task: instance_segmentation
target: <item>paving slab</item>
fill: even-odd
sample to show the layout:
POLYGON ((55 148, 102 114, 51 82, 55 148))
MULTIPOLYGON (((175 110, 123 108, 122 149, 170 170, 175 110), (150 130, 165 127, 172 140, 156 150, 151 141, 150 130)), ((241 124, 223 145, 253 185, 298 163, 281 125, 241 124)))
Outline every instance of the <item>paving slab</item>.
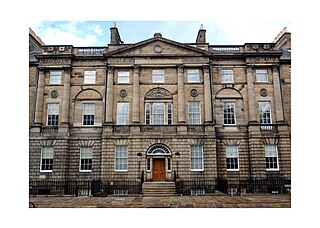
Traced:
POLYGON ((121 197, 117 196, 99 197, 93 197, 89 196, 85 197, 61 196, 30 196, 28 201, 34 203, 29 205, 29 207, 42 208, 291 208, 291 195, 277 195, 269 194, 257 195, 251 194, 253 195, 231 196, 215 196, 217 195, 210 196, 206 195, 202 196, 172 196, 164 197, 166 196, 158 197, 128 196, 121 197))

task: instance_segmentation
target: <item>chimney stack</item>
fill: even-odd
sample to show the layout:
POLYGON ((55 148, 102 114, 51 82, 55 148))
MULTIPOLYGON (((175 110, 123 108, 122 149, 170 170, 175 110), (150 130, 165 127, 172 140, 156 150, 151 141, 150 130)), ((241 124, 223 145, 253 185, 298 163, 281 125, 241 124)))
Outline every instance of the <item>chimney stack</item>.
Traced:
POLYGON ((118 30, 116 26, 116 25, 115 21, 113 27, 110 28, 111 35, 110 40, 110 44, 123 44, 123 41, 121 41, 121 38, 118 30))
POLYGON ((196 43, 206 43, 206 31, 203 27, 203 24, 201 24, 199 31, 197 36, 196 43))

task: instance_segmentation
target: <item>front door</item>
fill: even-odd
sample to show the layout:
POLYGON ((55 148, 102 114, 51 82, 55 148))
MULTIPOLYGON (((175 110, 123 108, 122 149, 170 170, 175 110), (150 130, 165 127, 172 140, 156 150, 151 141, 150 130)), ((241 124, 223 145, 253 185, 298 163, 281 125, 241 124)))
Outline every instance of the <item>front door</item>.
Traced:
POLYGON ((153 158, 153 180, 159 180, 157 181, 163 180, 167 179, 166 178, 165 161, 165 158, 153 158))

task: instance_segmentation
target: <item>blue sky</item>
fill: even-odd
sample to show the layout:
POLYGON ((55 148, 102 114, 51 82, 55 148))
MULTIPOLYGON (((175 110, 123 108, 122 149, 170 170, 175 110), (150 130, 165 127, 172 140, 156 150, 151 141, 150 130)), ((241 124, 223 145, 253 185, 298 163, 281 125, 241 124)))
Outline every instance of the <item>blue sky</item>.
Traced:
MULTIPOLYGON (((206 31, 207 42, 211 44, 217 44, 232 45, 243 44, 247 42, 271 42, 278 33, 285 27, 291 32, 291 22, 287 20, 275 21, 265 21, 267 20, 255 21, 250 20, 244 21, 230 21, 222 20, 218 21, 115 21, 116 25, 119 30, 121 38, 124 43, 135 43, 153 37, 154 32, 161 32, 163 37, 183 43, 191 43, 195 42, 197 34, 202 23, 206 31)), ((47 45, 69 44, 75 46, 106 46, 110 40, 110 29, 113 25, 114 21, 37 21, 29 24, 29 25, 43 41, 47 45)))

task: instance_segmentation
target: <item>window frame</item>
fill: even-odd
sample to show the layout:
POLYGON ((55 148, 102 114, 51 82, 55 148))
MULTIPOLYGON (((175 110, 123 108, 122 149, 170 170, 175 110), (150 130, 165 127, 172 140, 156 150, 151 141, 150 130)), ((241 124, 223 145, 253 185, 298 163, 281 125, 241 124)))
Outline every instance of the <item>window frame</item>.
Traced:
MULTIPOLYGON (((240 170, 239 163, 239 151, 238 146, 234 145, 227 145, 226 148, 226 159, 227 171, 238 171, 240 170), (228 159, 236 159, 236 162, 237 168, 228 168, 228 159), (229 154, 228 156, 228 153, 235 153, 236 151, 236 157, 235 155, 231 155, 229 154), (227 150, 231 150, 232 147, 233 151, 229 151, 227 150)), ((232 165, 232 162, 230 162, 230 165, 232 165)))
POLYGON ((164 83, 165 81, 165 70, 163 69, 153 69, 152 72, 152 83, 164 83), (161 72, 163 73, 158 73, 161 72))
MULTIPOLYGON (((223 121, 224 125, 229 126, 235 126, 236 124, 236 111, 235 102, 231 101, 227 101, 223 102, 223 121), (227 107, 226 106, 226 105, 230 105, 230 103, 233 107, 233 112, 227 112, 227 113, 225 112, 227 107), (228 115, 232 115, 234 117, 230 118, 225 118, 227 114, 228 117, 228 115), (230 121, 232 122, 233 119, 234 123, 224 123, 226 122, 227 119, 227 121, 228 122, 228 120, 232 120, 230 121)), ((231 108, 227 109, 230 110, 230 109, 231 108)))
POLYGON ((197 144, 193 144, 195 145, 190 145, 190 170, 193 171, 204 171, 204 162, 203 149, 203 145, 197 144), (197 148, 195 147, 199 147, 198 149, 200 148, 201 149, 200 152, 200 156, 195 156, 192 154, 196 152, 191 148, 197 148), (200 164, 201 166, 201 168, 194 168, 195 162, 192 161, 195 159, 200 159, 201 163, 197 163, 198 165, 200 164))
MULTIPOLYGON (((146 101, 145 104, 145 108, 144 112, 145 116, 145 124, 148 125, 172 125, 173 123, 173 108, 172 101, 166 102, 156 101, 158 102, 152 102, 146 101), (164 108, 163 117, 164 122, 162 123, 154 123, 154 114, 155 116, 154 109, 154 104, 163 104, 164 108)), ((159 113, 158 115, 160 115, 159 113)))
POLYGON ((47 111, 46 126, 58 126, 59 122, 59 117, 60 107, 60 103, 47 103, 47 111), (52 106, 55 105, 59 108, 54 109, 57 111, 57 114, 51 114, 49 115, 49 111, 50 112, 53 110, 48 107, 51 106, 52 106), (50 123, 54 121, 57 123, 55 124, 49 124, 49 116, 53 116, 55 116, 55 120, 52 120, 54 118, 50 117, 52 118, 51 121, 50 123))
POLYGON ((261 69, 257 69, 255 70, 256 82, 259 83, 267 83, 269 82, 268 73, 268 69, 264 68, 259 68, 261 69), (265 77, 264 80, 261 80, 262 78, 262 75, 264 75, 263 77, 265 77))
POLYGON ((191 125, 200 125, 201 123, 201 102, 199 101, 189 101, 188 104, 188 124, 191 125), (197 113, 193 112, 192 113, 190 108, 195 109, 194 107, 191 107, 191 104, 198 104, 198 105, 199 112, 197 113), (199 115, 198 120, 199 120, 196 124, 194 121, 195 118, 194 117, 195 115, 199 115))
POLYGON ((166 106, 164 102, 154 102, 153 104, 152 102, 152 106, 151 121, 152 125, 164 125, 166 124, 166 120, 165 115, 166 106), (159 107, 160 105, 162 106, 161 109, 156 109, 158 105, 159 107), (158 110, 163 111, 160 113, 155 111, 160 111, 158 110), (159 119, 155 117, 157 117, 162 117, 159 119), (161 122, 158 121, 161 120, 161 122))
POLYGON ((53 172, 53 163, 54 151, 54 147, 50 146, 43 146, 45 147, 41 147, 41 151, 40 168, 40 172, 53 172), (49 152, 53 154, 51 155, 53 156, 47 157, 44 158, 44 150, 47 150, 45 149, 50 149, 51 151, 49 152), (42 169, 43 167, 43 165, 48 166, 52 168, 50 169, 42 169), (47 164, 43 164, 43 160, 49 160, 49 164, 45 163, 47 164), (50 163, 51 161, 51 165, 50 163))
POLYGON ((116 117, 117 117, 116 121, 116 125, 129 125, 129 118, 130 106, 129 102, 117 102, 117 108, 116 112, 117 110, 116 117), (120 104, 123 105, 127 105, 126 109, 124 109, 128 111, 125 113, 119 112, 120 110, 120 104), (122 119, 123 118, 125 119, 122 119))
POLYGON ((187 82, 190 83, 200 83, 200 70, 195 68, 193 69, 187 69, 187 82), (197 72, 197 74, 194 73, 197 72), (195 78, 196 77, 198 78, 195 78))
POLYGON ((82 106, 82 126, 89 126, 87 127, 94 126, 95 124, 95 119, 96 107, 95 103, 83 103, 82 106), (84 114, 85 110, 85 106, 87 105, 91 105, 95 108, 93 108, 93 111, 94 109, 93 114, 84 114), (85 116, 90 116, 89 119, 89 120, 86 120, 86 122, 87 123, 89 121, 91 123, 93 120, 93 123, 92 124, 83 124, 85 123, 84 120, 85 122, 85 116), (92 118, 94 119, 91 120, 91 118, 92 118), (94 117, 91 117, 92 116, 94 117))
POLYGON ((52 85, 57 85, 61 84, 62 80, 62 71, 60 70, 50 70, 49 84, 52 85), (59 73, 60 74, 55 74, 55 73, 59 73))
POLYGON ((269 101, 260 101, 258 102, 259 110, 259 119, 260 125, 265 125, 272 124, 272 117, 271 102, 269 101), (262 118, 263 115, 262 110, 263 109, 262 104, 265 104, 263 103, 268 103, 269 108, 268 112, 269 114, 269 122, 265 121, 268 119, 266 118, 262 118))
POLYGON ((265 144, 265 159, 266 171, 278 171, 280 170, 279 165, 279 161, 278 146, 275 144, 265 144), (277 167, 275 168, 268 168, 268 162, 269 164, 273 163, 273 164, 275 163, 277 167), (267 158, 276 158, 276 163, 273 161, 267 161, 267 158), (267 153, 271 153, 274 152, 275 154, 275 156, 267 156, 267 153), (270 148, 271 146, 274 147, 274 151, 268 150, 267 151, 268 146, 270 148))
POLYGON ((84 84, 95 84, 96 82, 96 70, 85 70, 84 73, 84 84), (94 75, 93 73, 94 71, 94 75))
POLYGON ((93 148, 91 147, 80 147, 80 151, 79 168, 79 172, 92 172, 93 164, 93 148), (92 168, 90 169, 82 169, 82 166, 88 166, 92 168), (84 156, 83 153, 88 153, 88 151, 90 156, 86 157, 82 157, 84 156), (89 164, 83 164, 82 161, 83 159, 85 163, 85 160, 88 160, 89 162, 89 164), (87 149, 90 150, 85 152, 81 150, 85 150, 83 149, 87 149))
POLYGON ((115 148, 114 168, 115 172, 127 172, 128 170, 128 146, 126 145, 116 145, 115 148), (117 153, 122 153, 125 152, 125 156, 124 157, 120 157, 117 153), (118 164, 117 159, 124 160, 125 162, 126 163, 121 162, 123 163, 119 163, 118 164), (116 151, 120 148, 125 148, 125 151, 116 151), (118 169, 120 165, 120 168, 121 168, 121 164, 122 165, 126 166, 124 167, 125 169, 119 169, 118 169))
POLYGON ((234 83, 234 70, 232 69, 221 69, 221 77, 222 83, 234 83), (232 79, 233 80, 225 80, 225 79, 230 77, 230 75, 231 75, 232 79), (233 72, 231 73, 233 74, 224 74, 228 72, 233 72))
POLYGON ((120 84, 129 84, 130 82, 130 70, 126 69, 120 69, 118 70, 117 79, 117 83, 120 84), (123 74, 124 74, 125 72, 125 75, 120 75, 123 74), (119 79, 121 78, 122 80, 119 79), (126 80, 123 80, 124 79, 126 80))

